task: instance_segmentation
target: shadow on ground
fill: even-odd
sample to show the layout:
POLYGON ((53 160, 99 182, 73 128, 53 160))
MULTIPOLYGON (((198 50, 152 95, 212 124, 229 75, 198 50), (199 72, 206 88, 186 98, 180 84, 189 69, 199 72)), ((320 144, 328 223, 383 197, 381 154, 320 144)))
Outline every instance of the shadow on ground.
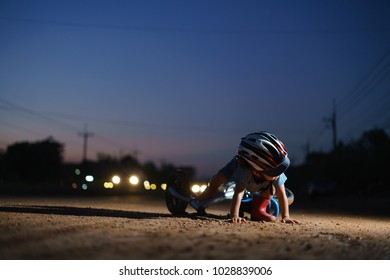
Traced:
POLYGON ((63 215, 80 216, 110 217, 117 218, 145 219, 147 219, 162 217, 172 217, 168 214, 158 213, 153 213, 134 211, 115 210, 107 209, 99 209, 87 207, 86 208, 80 207, 56 206, 34 205, 30 205, 26 206, 4 206, 0 207, 0 212, 28 213, 33 214, 63 215))
POLYGON ((33 214, 59 215, 99 217, 123 218, 136 219, 149 219, 162 218, 185 217, 193 219, 206 219, 210 218, 217 219, 227 219, 227 215, 216 215, 209 213, 203 215, 199 215, 196 213, 186 213, 181 216, 173 216, 172 214, 135 211, 116 210, 86 207, 57 206, 36 205, 28 205, 24 206, 0 206, 0 212, 24 213, 33 214))

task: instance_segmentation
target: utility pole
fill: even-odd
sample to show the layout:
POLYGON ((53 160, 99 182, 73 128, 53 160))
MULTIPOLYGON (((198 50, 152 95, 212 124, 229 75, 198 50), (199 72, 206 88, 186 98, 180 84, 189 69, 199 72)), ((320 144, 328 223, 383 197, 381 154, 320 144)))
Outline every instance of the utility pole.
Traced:
POLYGON ((84 126, 84 130, 83 132, 79 132, 79 136, 83 137, 83 163, 85 163, 87 159, 87 148, 88 138, 93 136, 94 134, 90 132, 88 132, 86 123, 84 126))
POLYGON ((310 140, 309 137, 307 141, 302 147, 302 148, 306 155, 308 155, 310 152, 311 148, 310 144, 310 140))
POLYGON ((327 118, 326 117, 322 120, 324 121, 327 128, 331 128, 332 129, 333 141, 333 149, 335 150, 337 146, 337 130, 336 111, 336 103, 334 98, 333 103, 333 111, 331 117, 327 118))
POLYGON ((333 148, 336 149, 337 145, 337 128, 336 123, 337 125, 336 118, 336 102, 334 98, 333 102, 333 106, 332 121, 333 140, 333 148))

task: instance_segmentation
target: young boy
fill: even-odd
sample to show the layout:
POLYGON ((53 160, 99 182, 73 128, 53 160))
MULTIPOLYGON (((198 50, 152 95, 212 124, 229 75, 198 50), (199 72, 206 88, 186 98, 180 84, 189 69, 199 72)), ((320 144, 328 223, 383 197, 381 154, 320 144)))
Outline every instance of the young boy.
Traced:
POLYGON ((288 168, 290 163, 286 147, 277 137, 268 132, 262 131, 249 134, 241 139, 236 156, 215 175, 211 179, 209 186, 202 194, 197 197, 195 202, 210 199, 215 195, 221 185, 231 181, 236 183, 235 191, 231 205, 230 212, 230 218, 232 222, 237 223, 247 221, 239 216, 239 212, 241 201, 246 189, 253 194, 252 208, 251 213, 251 220, 260 221, 272 222, 276 221, 276 217, 267 213, 266 208, 275 191, 278 199, 282 217, 282 222, 295 224, 300 222, 291 218, 289 214, 289 207, 284 184, 287 178, 283 172, 288 168), (256 195, 259 191, 261 195, 256 195))

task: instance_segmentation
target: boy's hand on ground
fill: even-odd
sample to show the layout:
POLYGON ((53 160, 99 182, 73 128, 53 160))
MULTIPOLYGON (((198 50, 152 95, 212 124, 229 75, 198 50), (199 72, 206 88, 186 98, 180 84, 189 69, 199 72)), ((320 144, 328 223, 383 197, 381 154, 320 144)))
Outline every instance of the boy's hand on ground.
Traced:
POLYGON ((229 221, 233 223, 245 223, 246 221, 246 219, 245 218, 237 217, 232 217, 229 221))
POLYGON ((297 220, 292 219, 289 217, 285 217, 282 219, 282 223, 298 224, 299 224, 301 223, 297 220))

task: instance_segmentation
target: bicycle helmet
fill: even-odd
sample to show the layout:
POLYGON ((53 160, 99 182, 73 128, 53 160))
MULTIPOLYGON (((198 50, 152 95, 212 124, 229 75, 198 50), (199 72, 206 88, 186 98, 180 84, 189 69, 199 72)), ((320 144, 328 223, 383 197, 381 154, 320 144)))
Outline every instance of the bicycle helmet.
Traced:
POLYGON ((238 148, 237 155, 256 171, 260 171, 266 175, 274 177, 278 176, 284 172, 289 167, 290 163, 287 150, 284 144, 274 135, 268 132, 261 131, 259 132, 251 133, 242 138, 238 148))

